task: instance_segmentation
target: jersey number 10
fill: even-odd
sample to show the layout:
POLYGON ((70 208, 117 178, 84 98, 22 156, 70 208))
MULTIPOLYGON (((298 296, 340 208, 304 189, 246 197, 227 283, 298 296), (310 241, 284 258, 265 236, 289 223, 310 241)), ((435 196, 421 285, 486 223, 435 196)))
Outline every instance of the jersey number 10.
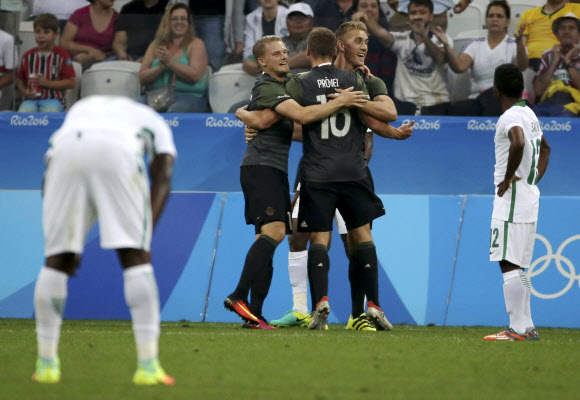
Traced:
MULTIPOLYGON (((333 113, 328 117, 321 120, 321 139, 329 139, 329 126, 332 134, 337 137, 341 137, 345 136, 348 132, 350 128, 351 120, 350 109, 342 109, 333 113), (337 128, 336 117, 339 113, 344 115, 344 125, 341 130, 337 128)), ((316 96, 317 101, 324 105, 328 101, 325 95, 316 96)))

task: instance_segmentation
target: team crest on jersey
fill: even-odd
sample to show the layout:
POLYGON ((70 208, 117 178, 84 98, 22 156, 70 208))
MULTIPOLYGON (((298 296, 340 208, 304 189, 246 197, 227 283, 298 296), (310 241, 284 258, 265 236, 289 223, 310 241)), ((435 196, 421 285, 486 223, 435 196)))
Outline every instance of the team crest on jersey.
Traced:
POLYGON ((71 58, 67 58, 65 62, 65 63, 67 66, 71 66, 72 64, 72 60, 71 58))
POLYGON ((269 206, 266 209, 266 214, 269 216, 273 216, 275 212, 275 209, 273 207, 269 206))

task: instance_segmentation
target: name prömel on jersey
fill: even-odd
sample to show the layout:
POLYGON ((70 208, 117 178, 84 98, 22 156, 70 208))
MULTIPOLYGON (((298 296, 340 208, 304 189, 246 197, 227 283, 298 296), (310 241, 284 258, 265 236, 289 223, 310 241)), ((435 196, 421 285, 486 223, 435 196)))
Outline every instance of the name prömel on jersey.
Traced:
POLYGON ((338 78, 336 78, 330 79, 327 78, 323 79, 317 79, 317 83, 319 88, 334 88, 339 87, 339 85, 338 78))

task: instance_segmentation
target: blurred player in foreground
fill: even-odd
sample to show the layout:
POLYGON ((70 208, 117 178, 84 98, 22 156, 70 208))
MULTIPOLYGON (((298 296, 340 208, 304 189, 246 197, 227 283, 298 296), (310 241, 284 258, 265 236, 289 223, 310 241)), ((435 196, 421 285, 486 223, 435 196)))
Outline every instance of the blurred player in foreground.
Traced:
POLYGON ((530 266, 533 252, 538 214, 540 192, 536 186, 546 171, 549 159, 550 149, 541 129, 540 123, 534 113, 522 99, 523 85, 523 75, 514 64, 503 64, 496 68, 494 79, 494 92, 501 105, 503 113, 498 121, 495 136, 495 163, 494 182, 497 188, 492 214, 490 248, 490 261, 498 261, 503 275, 504 283, 503 288, 506 308, 510 318, 509 328, 496 334, 485 336, 483 340, 500 341, 540 340, 532 320, 530 304, 530 283, 524 269, 530 266))
POLYGON ((152 231, 161 214, 170 191, 172 168, 176 153, 172 134, 162 117, 146 106, 123 97, 93 96, 80 101, 69 111, 61 128, 53 134, 45 157, 47 165, 43 190, 43 223, 46 259, 37 280, 34 297, 38 351, 36 370, 31 379, 43 383, 58 383, 61 376, 58 347, 62 317, 67 295, 68 276, 74 275, 79 264, 87 233, 98 217, 102 247, 116 249, 124 272, 124 294, 131 313, 136 344, 138 364, 133 380, 136 385, 174 384, 174 379, 165 373, 158 360, 158 342, 160 331, 160 316, 158 291, 150 258, 150 246, 152 231), (143 157, 147 152, 150 162, 151 189, 143 157))

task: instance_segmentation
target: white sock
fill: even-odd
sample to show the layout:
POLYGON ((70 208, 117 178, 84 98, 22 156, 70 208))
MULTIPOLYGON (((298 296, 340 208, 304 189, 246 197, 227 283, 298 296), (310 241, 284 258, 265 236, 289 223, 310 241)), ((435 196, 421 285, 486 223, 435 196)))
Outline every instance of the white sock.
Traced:
POLYGON ((503 273, 504 283, 503 287, 506 309, 510 318, 510 327, 519 334, 524 334, 526 330, 526 318, 524 313, 527 288, 522 283, 520 276, 519 269, 503 273))
POLYGON ((137 352, 138 361, 142 362, 153 359, 158 358, 158 343, 160 331, 160 316, 158 290, 152 266, 151 264, 144 264, 128 268, 124 272, 124 290, 126 302, 130 309, 132 320, 137 352))
POLYGON ((307 298, 307 273, 308 251, 295 252, 289 252, 288 261, 289 259, 289 266, 288 266, 290 282, 292 287, 293 299, 293 307, 291 308, 303 313, 308 313, 307 298))
POLYGON ((62 322, 62 316, 67 296, 67 288, 68 276, 66 273, 44 266, 41 270, 37 279, 34 294, 34 301, 36 320, 36 328, 38 348, 38 356, 47 360, 52 360, 57 356, 60 333, 62 322))
POLYGON ((524 303, 524 313, 526 325, 526 330, 531 330, 535 328, 534 325, 531 314, 531 307, 530 303, 531 297, 531 285, 527 275, 525 271, 520 270, 520 278, 524 287, 526 288, 526 297, 524 303))

